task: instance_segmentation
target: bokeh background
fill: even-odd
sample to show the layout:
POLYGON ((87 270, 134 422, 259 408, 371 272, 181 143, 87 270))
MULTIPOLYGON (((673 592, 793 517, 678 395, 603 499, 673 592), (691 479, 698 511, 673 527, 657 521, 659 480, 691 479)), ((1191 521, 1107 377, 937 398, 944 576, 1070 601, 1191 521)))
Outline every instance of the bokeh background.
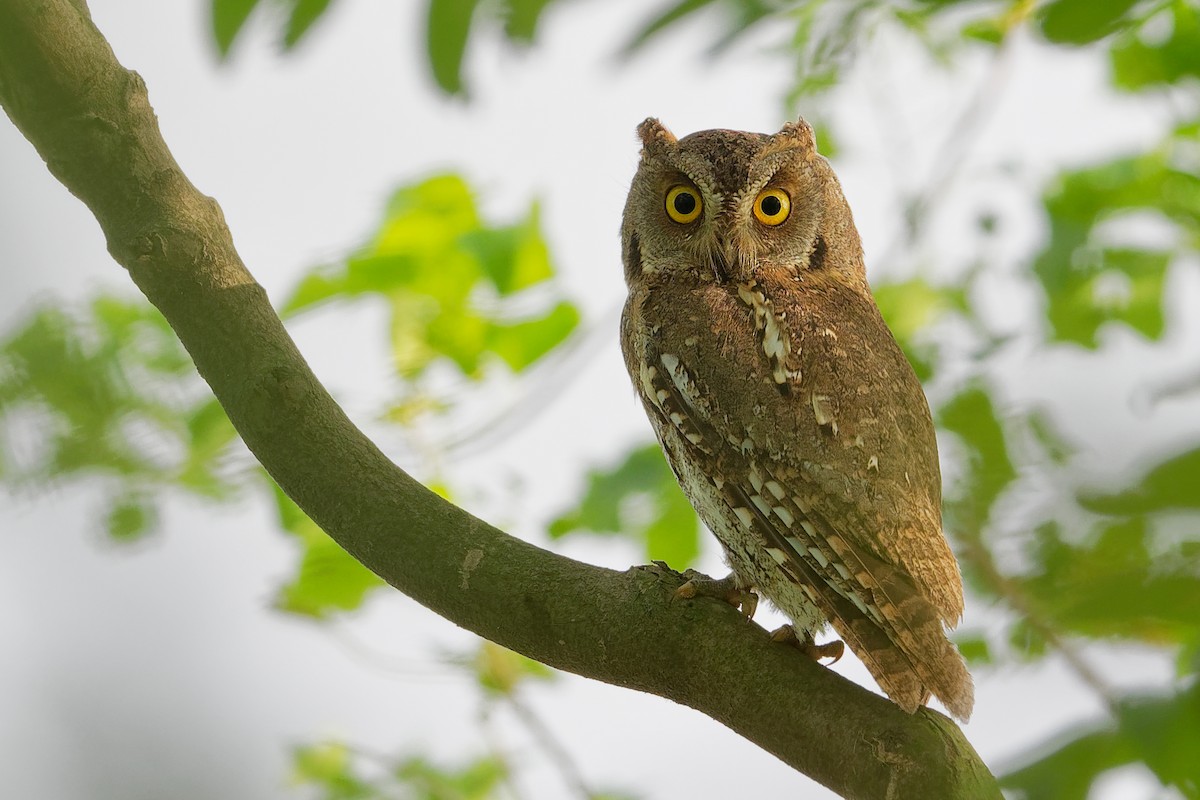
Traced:
MULTIPOLYGON (((220 202, 242 257, 276 304, 320 379, 396 461, 474 513, 521 537, 615 569, 656 558, 721 573, 716 544, 698 527, 661 462, 621 364, 615 323, 624 297, 617 228, 637 156, 635 124, 654 114, 679 135, 714 126, 772 132, 798 112, 815 123, 855 211, 880 305, 923 377, 940 426, 949 531, 968 581, 967 615, 957 637, 974 668, 978 701, 966 734, 1014 798, 1195 798, 1200 750, 1200 533, 1200 323, 1196 249, 1200 242, 1200 11, 1184 0, 772 3, 759 0, 386 2, 92 0, 92 16, 123 64, 144 76, 166 140, 192 182, 220 202)), ((0 796, 86 800, 173 797, 463 798, 833 796, 708 718, 656 698, 547 671, 479 640, 370 578, 276 493, 235 439, 164 326, 109 257, 96 222, 48 173, 31 146, 6 122, 0 132, 0 796)), ((867 672, 849 656, 833 668, 873 688, 867 672)))

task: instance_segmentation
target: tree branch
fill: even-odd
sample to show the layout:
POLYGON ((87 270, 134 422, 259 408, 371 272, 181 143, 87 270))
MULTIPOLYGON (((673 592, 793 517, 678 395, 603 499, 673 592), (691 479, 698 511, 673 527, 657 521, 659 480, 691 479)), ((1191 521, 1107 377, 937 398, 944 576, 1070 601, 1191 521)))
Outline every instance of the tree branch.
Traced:
POLYGON ((772 644, 761 627, 744 624, 735 610, 715 601, 668 602, 677 577, 656 568, 635 568, 622 573, 579 563, 513 538, 441 499, 391 463, 353 424, 320 385, 236 252, 218 204, 191 185, 164 144, 141 77, 124 69, 92 23, 83 0, 0 0, 0 101, 11 119, 38 151, 55 177, 88 206, 102 227, 110 252, 173 327, 246 443, 288 495, 344 548, 396 588, 466 629, 552 666, 609 683, 653 693, 700 710, 848 798, 999 798, 997 784, 955 725, 929 709, 912 715, 787 648, 772 644))

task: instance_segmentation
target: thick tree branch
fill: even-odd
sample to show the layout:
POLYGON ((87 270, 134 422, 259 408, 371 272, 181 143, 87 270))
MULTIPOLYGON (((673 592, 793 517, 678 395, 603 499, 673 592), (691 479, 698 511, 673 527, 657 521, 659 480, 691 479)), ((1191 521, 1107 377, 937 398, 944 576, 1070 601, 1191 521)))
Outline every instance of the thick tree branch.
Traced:
POLYGON ((572 561, 506 535, 431 493, 390 462, 347 418, 314 376, 236 252, 218 205, 190 184, 164 145, 141 78, 121 67, 80 0, 0 0, 0 103, 60 181, 91 209, 106 235, 109 251, 171 324, 247 444, 289 496, 348 551, 399 590, 465 628, 549 665, 616 685, 647 691, 701 710, 847 798, 999 798, 995 781, 955 725, 928 709, 912 715, 787 648, 772 644, 761 627, 745 624, 733 609, 712 601, 668 603, 675 577, 650 567, 616 572, 572 561))

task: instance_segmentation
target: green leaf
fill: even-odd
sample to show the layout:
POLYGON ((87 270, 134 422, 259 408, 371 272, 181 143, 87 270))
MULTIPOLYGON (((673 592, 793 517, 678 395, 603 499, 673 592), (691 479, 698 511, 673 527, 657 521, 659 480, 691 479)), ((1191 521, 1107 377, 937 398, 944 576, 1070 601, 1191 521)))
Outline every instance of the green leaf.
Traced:
POLYGON ((1047 753, 1034 756, 1032 763, 1000 776, 1001 787, 1018 792, 1024 800, 1085 800, 1097 778, 1111 769, 1140 761, 1146 764, 1164 785, 1177 788, 1188 798, 1200 797, 1200 738, 1195 734, 1200 728, 1200 688, 1194 685, 1178 693, 1123 698, 1118 705, 1117 723, 1080 728, 1068 734, 1047 753))
POLYGON ((227 56, 234 41, 250 15, 258 4, 259 0, 212 0, 211 11, 212 32, 219 54, 222 58, 227 56))
MULTIPOLYGON (((540 227, 540 217, 536 203, 518 224, 493 226, 481 219, 469 186, 458 176, 442 175, 399 189, 390 200, 385 218, 371 240, 340 267, 322 267, 307 273, 283 308, 289 316, 337 298, 351 298, 372 294, 382 296, 392 309, 391 338, 395 370, 406 381, 407 393, 422 394, 417 384, 438 362, 450 362, 465 377, 481 381, 489 365, 499 362, 519 374, 562 344, 575 329, 580 319, 577 307, 549 289, 555 273, 540 227)), ((425 408, 450 408, 451 400, 425 396, 425 408)), ((393 405, 410 409, 415 406, 404 400, 393 405)))
POLYGON ((479 0, 429 0, 427 20, 427 47, 431 71, 437 85, 448 94, 454 95, 463 93, 464 89, 461 73, 463 59, 474 13, 479 0))
POLYGON ((972 666, 985 666, 994 663, 987 637, 982 632, 961 632, 953 638, 964 659, 972 666))
POLYGON ((1121 703, 1119 714, 1119 729, 1137 750, 1142 759, 1164 785, 1178 788, 1188 798, 1200 798, 1200 685, 1195 685, 1174 695, 1147 696, 1128 699, 1121 703))
POLYGON ((1130 488, 1110 494, 1082 491, 1078 499, 1082 506, 1095 512, 1116 515, 1139 515, 1174 510, 1195 510, 1200 508, 1200 447, 1171 457, 1154 466, 1139 478, 1130 483, 1130 488))
POLYGON ((989 517, 992 505, 1017 475, 1008 451, 1005 431, 997 417, 990 394, 982 384, 971 384, 938 410, 937 419, 939 426, 957 436, 967 451, 968 460, 954 497, 947 499, 945 505, 951 528, 961 535, 973 538, 981 532, 989 517))
POLYGON ((335 742, 325 742, 320 744, 297 747, 292 750, 292 783, 299 785, 314 785, 322 790, 320 797, 324 800, 363 800, 379 796, 373 786, 354 774, 352 754, 345 745, 335 742))
POLYGON ((506 296, 551 278, 553 271, 547 246, 540 232, 540 215, 538 207, 535 203, 525 221, 517 225, 470 230, 461 237, 462 244, 478 258, 487 276, 500 294, 506 296))
POLYGON ((297 575, 288 583, 280 588, 276 600, 276 606, 282 610, 319 619, 325 619, 335 612, 352 610, 361 606, 367 593, 384 585, 383 581, 368 570, 331 539, 272 482, 281 528, 296 538, 302 547, 302 557, 297 575))
POLYGON ((1147 17, 1140 28, 1123 36, 1115 43, 1110 52, 1114 86, 1129 91, 1139 91, 1150 87, 1177 84, 1187 78, 1200 78, 1200 14, 1192 3, 1173 2, 1163 5, 1160 11, 1147 17), (1152 26, 1161 26, 1166 16, 1170 16, 1169 26, 1170 34, 1165 40, 1159 41, 1146 32, 1152 26))
POLYGON ((498 355, 515 372, 521 372, 562 344, 578 326, 580 319, 579 312, 573 304, 563 301, 540 317, 513 324, 496 323, 490 327, 485 347, 498 355))
POLYGON ((635 448, 614 468, 590 471, 585 495, 577 508, 563 514, 549 524, 549 536, 556 538, 579 532, 623 535, 642 543, 649 559, 666 561, 679 570, 691 564, 699 553, 699 521, 656 443, 635 448))
POLYGON ((219 501, 234 497, 237 487, 219 476, 219 467, 236 436, 199 377, 184 350, 160 313, 141 298, 132 301, 99 295, 81 312, 47 306, 32 313, 27 321, 0 342, 0 421, 20 419, 20 448, 6 439, 6 425, 0 424, 0 478, 10 486, 60 486, 66 480, 101 480, 105 494, 116 499, 102 521, 112 537, 134 539, 154 527, 156 493, 175 487, 219 501))
POLYGON ((292 5, 284 31, 283 42, 286 49, 291 49, 300 41, 313 25, 330 7, 332 0, 285 0, 292 5))
POLYGON ((471 661, 474 673, 479 684, 487 692, 506 696, 512 694, 520 683, 527 679, 542 681, 550 681, 557 677, 555 671, 549 667, 487 640, 481 640, 479 649, 476 655, 471 661))
POLYGON ((1002 788, 1015 791, 1024 800, 1087 800, 1091 786, 1100 775, 1109 770, 1138 760, 1133 747, 1115 731, 1106 727, 1089 727, 1069 732, 1057 743, 1051 744, 1050 752, 1036 756, 1030 764, 998 777, 1002 788))
POLYGON ((511 41, 522 44, 531 44, 534 40, 538 22, 544 9, 550 4, 551 0, 507 0, 505 8, 505 33, 511 41))
POLYGON ((1150 535, 1145 518, 1138 517, 1103 525, 1079 542, 1065 539, 1054 523, 1038 527, 1031 555, 1034 566, 1030 574, 1020 580, 1022 593, 1035 605, 1036 615, 1061 631, 1097 638, 1114 637, 1156 645, 1183 643, 1197 635, 1196 608, 1200 608, 1200 559, 1186 555, 1181 544, 1150 535))
POLYGON ((1103 223, 1150 212, 1178 225, 1186 246, 1195 247, 1200 226, 1200 178, 1186 167, 1183 154, 1189 143, 1180 132, 1157 150, 1138 156, 1118 158, 1107 163, 1063 174, 1043 199, 1050 222, 1050 238, 1033 262, 1033 271, 1044 288, 1049 304, 1047 314, 1054 338, 1096 348, 1096 330, 1105 322, 1120 321, 1151 338, 1159 338, 1163 330, 1162 296, 1166 272, 1176 253, 1168 250, 1122 247, 1110 244, 1099 229, 1103 223))
POLYGON ((882 315, 920 379, 926 382, 933 374, 937 352, 931 345, 920 341, 919 336, 923 330, 951 311, 968 311, 964 289, 960 288, 935 287, 920 278, 902 282, 881 284, 872 288, 882 315))
POLYGON ((627 56, 643 48, 646 43, 663 31, 701 9, 712 4, 714 0, 683 0, 661 12, 640 28, 634 36, 622 49, 623 54, 627 56))
POLYGON ((106 529, 109 536, 117 542, 131 542, 141 538, 152 531, 157 521, 154 507, 145 501, 147 499, 134 495, 126 495, 116 499, 110 508, 106 518, 106 529))
POLYGON ((1051 42, 1079 45, 1090 43, 1119 29, 1125 21, 1125 17, 1138 0, 1052 0, 1040 8, 1038 15, 1038 24, 1043 35, 1051 42))
POLYGON ((394 770, 394 775, 401 784, 415 791, 414 800, 490 800, 507 776, 507 769, 501 761, 490 758, 481 758, 459 769, 449 769, 436 766, 424 758, 417 757, 407 760, 394 770))

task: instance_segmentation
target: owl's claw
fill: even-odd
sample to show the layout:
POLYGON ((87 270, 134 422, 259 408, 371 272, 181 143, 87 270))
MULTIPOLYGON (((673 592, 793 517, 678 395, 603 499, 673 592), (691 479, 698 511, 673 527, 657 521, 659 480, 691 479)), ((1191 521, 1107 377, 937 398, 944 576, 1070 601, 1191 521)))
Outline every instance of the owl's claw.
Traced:
POLYGON ((835 640, 818 646, 809 634, 801 638, 791 624, 782 626, 770 634, 772 641, 793 645, 815 661, 819 661, 825 658, 831 658, 830 666, 838 661, 844 653, 845 645, 841 640, 835 640))
POLYGON ((671 601, 679 599, 690 599, 696 597, 711 597, 721 599, 738 609, 748 622, 752 619, 758 605, 758 595, 750 589, 742 588, 733 574, 721 579, 714 579, 692 570, 688 570, 683 575, 689 579, 675 590, 671 601))

